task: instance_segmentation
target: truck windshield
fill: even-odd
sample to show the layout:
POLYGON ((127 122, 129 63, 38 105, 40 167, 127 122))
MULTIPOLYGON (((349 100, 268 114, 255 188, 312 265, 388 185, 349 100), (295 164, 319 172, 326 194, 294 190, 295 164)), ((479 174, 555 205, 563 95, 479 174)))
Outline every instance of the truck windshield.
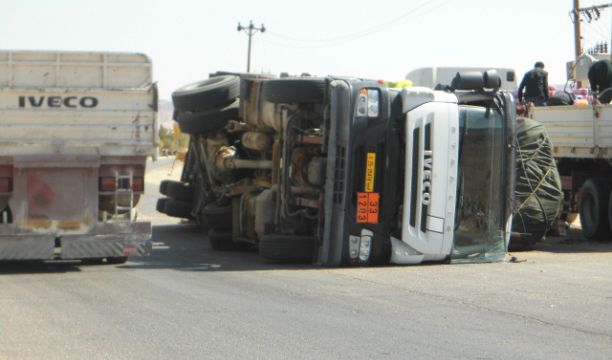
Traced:
POLYGON ((451 256, 452 262, 467 262, 500 261, 505 255, 505 241, 504 234, 505 222, 503 218, 504 211, 505 177, 504 169, 505 139, 502 115, 492 109, 488 110, 482 107, 466 106, 461 106, 459 115, 460 129, 459 172, 460 185, 458 189, 459 200, 456 215, 454 244, 451 256))

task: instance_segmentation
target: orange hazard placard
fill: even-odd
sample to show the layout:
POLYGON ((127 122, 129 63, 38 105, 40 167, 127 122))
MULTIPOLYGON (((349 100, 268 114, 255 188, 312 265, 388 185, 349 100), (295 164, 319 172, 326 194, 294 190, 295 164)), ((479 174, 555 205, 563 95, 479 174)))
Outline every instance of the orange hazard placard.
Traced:
POLYGON ((377 224, 379 219, 379 193, 357 192, 357 223, 366 223, 377 224))

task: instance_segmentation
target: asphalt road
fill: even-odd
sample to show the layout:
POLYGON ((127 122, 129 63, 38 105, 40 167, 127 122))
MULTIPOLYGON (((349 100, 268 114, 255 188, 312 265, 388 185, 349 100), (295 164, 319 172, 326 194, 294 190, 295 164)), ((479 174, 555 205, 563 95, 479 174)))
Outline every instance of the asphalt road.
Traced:
POLYGON ((132 258, 125 265, 93 265, 36 263, 0 265, 0 359, 51 359, 55 358, 94 359, 405 359, 413 358, 612 359, 612 243, 587 243, 575 237, 549 240, 533 252, 515 254, 517 261, 491 264, 332 269, 309 266, 281 266, 263 263, 254 252, 226 253, 213 252, 197 228, 155 213, 156 183, 168 174, 168 159, 152 165, 140 218, 154 222, 154 253, 148 258, 132 258))

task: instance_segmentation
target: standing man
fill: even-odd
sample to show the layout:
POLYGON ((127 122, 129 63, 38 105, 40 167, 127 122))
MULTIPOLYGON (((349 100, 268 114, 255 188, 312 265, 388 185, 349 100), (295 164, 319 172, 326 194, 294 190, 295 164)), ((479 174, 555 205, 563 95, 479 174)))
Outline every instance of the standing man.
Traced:
POLYGON ((518 94, 519 101, 523 103, 523 89, 525 89, 525 95, 524 97, 526 102, 533 102, 535 106, 545 106, 548 99, 548 74, 544 69, 544 65, 542 61, 535 62, 534 69, 533 69, 525 73, 519 87, 518 94))

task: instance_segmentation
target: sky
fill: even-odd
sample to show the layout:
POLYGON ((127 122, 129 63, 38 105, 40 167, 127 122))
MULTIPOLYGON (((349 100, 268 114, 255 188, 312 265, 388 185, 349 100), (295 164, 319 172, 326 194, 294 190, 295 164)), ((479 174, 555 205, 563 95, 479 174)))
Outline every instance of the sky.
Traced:
MULTIPOLYGON (((251 19, 256 26, 265 25, 266 32, 253 35, 251 70, 257 72, 324 75, 347 75, 394 81, 403 79, 410 70, 431 66, 466 66, 515 68, 519 77, 537 61, 543 61, 549 73, 549 84, 563 84, 566 79, 566 62, 574 57, 573 25, 569 15, 574 0, 377 0, 260 0, 256 1, 238 0, 179 0, 167 1, 145 0, 0 0, 0 50, 57 50, 139 52, 147 54, 153 61, 154 81, 158 82, 161 98, 169 99, 172 91, 183 85, 207 78, 209 73, 217 71, 246 71, 248 35, 237 30, 237 24, 247 25, 251 19)), ((582 22, 584 48, 611 38, 612 11, 604 10, 599 21, 582 22)), ((586 7, 606 2, 581 0, 580 7, 586 7)))

